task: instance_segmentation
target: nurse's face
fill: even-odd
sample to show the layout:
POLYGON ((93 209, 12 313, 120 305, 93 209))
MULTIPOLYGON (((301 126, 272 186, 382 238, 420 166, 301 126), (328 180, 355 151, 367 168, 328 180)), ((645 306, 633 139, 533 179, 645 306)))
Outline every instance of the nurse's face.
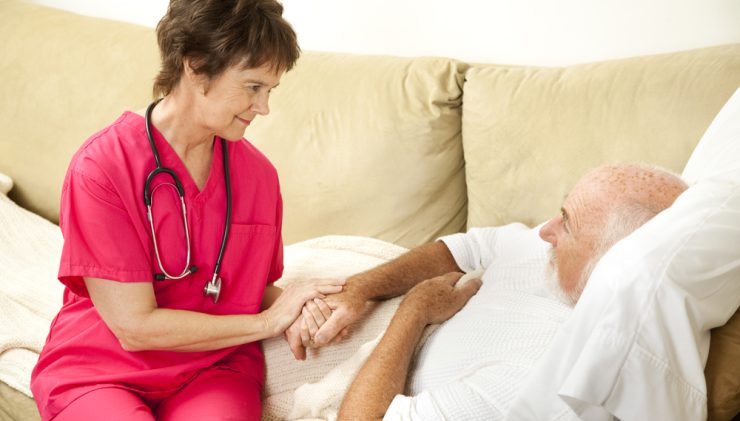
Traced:
POLYGON ((196 113, 201 123, 211 132, 227 140, 238 140, 242 138, 247 127, 258 115, 267 115, 269 111, 268 101, 271 90, 278 85, 284 71, 275 69, 267 64, 260 67, 246 69, 239 65, 231 66, 220 75, 209 80, 202 80, 196 101, 196 113))

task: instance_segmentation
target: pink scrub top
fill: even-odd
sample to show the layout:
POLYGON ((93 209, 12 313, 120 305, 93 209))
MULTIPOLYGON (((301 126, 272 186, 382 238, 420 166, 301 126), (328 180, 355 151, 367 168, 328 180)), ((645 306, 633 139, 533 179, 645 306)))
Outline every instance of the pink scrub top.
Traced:
MULTIPOLYGON (((146 399, 163 399, 175 392, 204 368, 217 366, 251 375, 262 384, 264 376, 264 360, 260 344, 254 343, 207 352, 125 351, 96 311, 86 289, 83 277, 94 277, 119 282, 153 282, 158 307, 189 310, 213 314, 254 314, 259 313, 265 287, 283 274, 283 253, 281 233, 282 203, 276 171, 266 157, 247 141, 227 142, 231 176, 232 212, 230 232, 220 272, 223 282, 219 303, 203 295, 203 286, 211 279, 221 243, 225 221, 226 197, 220 141, 214 141, 211 173, 200 192, 181 160, 160 133, 153 127, 153 134, 163 165, 175 171, 183 183, 191 245, 191 264, 197 265, 197 272, 179 280, 152 281, 159 272, 143 199, 145 178, 156 166, 146 135, 144 117, 127 111, 114 123, 86 141, 72 159, 62 189, 60 221, 64 242, 58 278, 65 286, 63 306, 54 320, 38 362, 32 373, 31 386, 43 419, 51 419, 76 398, 94 389, 105 387, 119 387, 134 391, 146 399)), ((174 189, 164 186, 155 192, 153 209, 160 254, 165 268, 170 274, 179 274, 186 263, 186 246, 179 200, 174 189)), ((156 176, 153 185, 172 182, 168 176, 156 176)))

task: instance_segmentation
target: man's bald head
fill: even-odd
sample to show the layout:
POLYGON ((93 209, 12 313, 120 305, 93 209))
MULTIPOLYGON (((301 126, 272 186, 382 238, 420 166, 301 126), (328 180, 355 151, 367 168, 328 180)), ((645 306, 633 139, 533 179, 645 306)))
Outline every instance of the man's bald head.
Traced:
POLYGON ((675 200, 687 187, 686 183, 673 173, 657 167, 639 164, 612 164, 599 167, 586 174, 571 191, 570 195, 584 193, 592 195, 592 205, 594 209, 604 213, 607 217, 615 207, 625 207, 637 212, 642 211, 648 219, 670 206, 675 200))

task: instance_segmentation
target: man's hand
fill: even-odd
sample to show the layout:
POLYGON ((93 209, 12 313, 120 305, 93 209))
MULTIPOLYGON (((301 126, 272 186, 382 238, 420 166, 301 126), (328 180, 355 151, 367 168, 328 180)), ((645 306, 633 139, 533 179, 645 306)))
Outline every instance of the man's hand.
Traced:
POLYGON ((284 333, 284 337, 288 344, 288 345, 296 360, 306 360, 306 347, 303 345, 301 335, 301 328, 304 324, 302 314, 293 323, 284 333))
POLYGON ((367 300, 364 296, 353 290, 349 284, 348 284, 344 291, 340 293, 327 296, 324 300, 331 310, 331 316, 326 322, 318 331, 314 337, 313 342, 316 347, 327 345, 342 332, 342 336, 347 333, 347 327, 352 323, 356 321, 364 311, 367 300))
POLYGON ((419 317, 428 324, 438 324, 447 320, 460 310, 472 296, 476 294, 482 284, 481 279, 472 279, 459 287, 455 286, 464 273, 456 272, 451 272, 444 275, 429 279, 412 288, 401 303, 401 307, 419 317))

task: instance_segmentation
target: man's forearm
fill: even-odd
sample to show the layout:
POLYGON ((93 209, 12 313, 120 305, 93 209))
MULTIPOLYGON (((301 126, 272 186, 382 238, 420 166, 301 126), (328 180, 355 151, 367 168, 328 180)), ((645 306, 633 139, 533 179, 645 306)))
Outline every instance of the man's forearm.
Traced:
MULTIPOLYGON (((369 300, 386 299, 407 293, 412 288, 424 280, 452 272, 460 271, 450 251, 444 243, 437 241, 416 248, 393 260, 370 270, 351 277, 347 281, 341 293, 327 297, 326 301, 332 311, 332 315, 316 334, 313 342, 314 346, 324 346, 352 323, 356 321, 364 311, 369 300)), ((297 351, 296 355, 300 357, 301 353, 297 351)))
POLYGON ((439 240, 416 248, 391 261, 372 269, 349 278, 344 290, 359 295, 366 300, 390 298, 404 294, 421 281, 451 272, 461 271, 446 245, 439 240))
POLYGON ((420 315, 401 306, 395 315, 381 341, 365 363, 350 387, 345 397, 340 409, 338 420, 371 420, 382 419, 394 396, 403 393, 409 366, 414 350, 420 339, 426 324, 420 315))

